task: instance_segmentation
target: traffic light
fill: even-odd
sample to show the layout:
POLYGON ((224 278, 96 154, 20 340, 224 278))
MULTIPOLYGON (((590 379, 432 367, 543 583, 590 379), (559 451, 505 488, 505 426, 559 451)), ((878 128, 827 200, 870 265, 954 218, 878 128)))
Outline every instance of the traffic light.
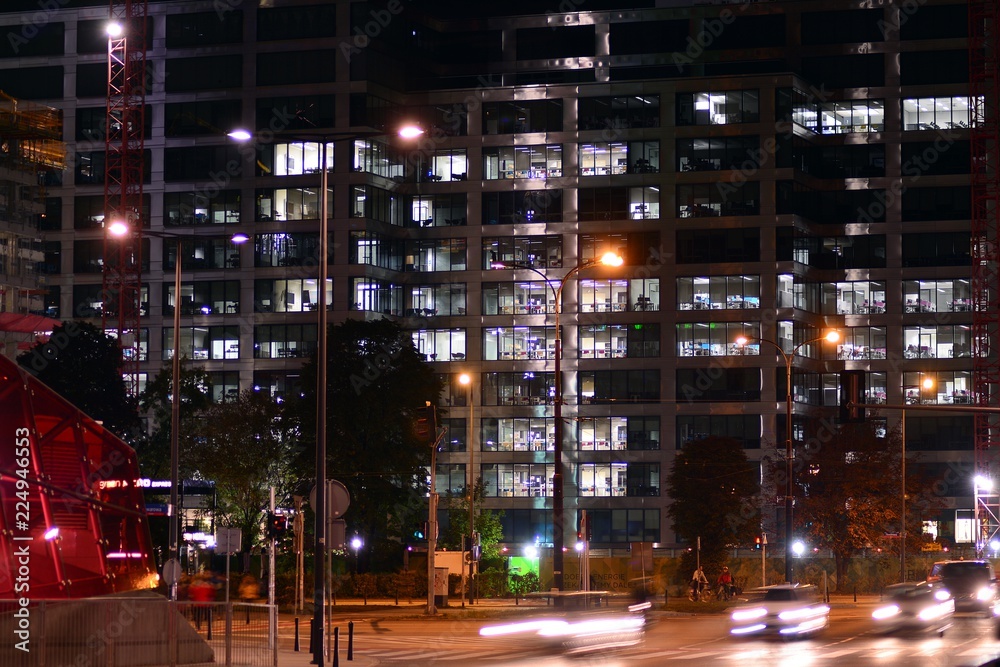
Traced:
POLYGON ((283 515, 279 515, 274 513, 268 512, 267 517, 266 531, 269 538, 281 538, 287 530, 287 518, 283 515))
POLYGON ((840 373, 840 423, 861 423, 865 421, 865 409, 861 406, 865 403, 866 385, 866 372, 859 370, 845 370, 840 373))
POLYGON ((427 407, 417 408, 416 413, 415 434, 420 441, 431 446, 435 443, 437 434, 436 411, 435 407, 428 402, 427 407))
POLYGON ((762 542, 761 537, 760 538, 759 536, 755 538, 755 547, 754 545, 755 550, 761 550, 762 546, 762 542))

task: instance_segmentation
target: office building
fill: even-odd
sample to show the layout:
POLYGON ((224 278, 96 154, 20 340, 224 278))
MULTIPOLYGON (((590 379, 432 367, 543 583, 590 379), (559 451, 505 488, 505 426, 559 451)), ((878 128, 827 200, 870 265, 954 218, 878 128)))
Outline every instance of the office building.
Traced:
MULTIPOLYGON (((149 1, 144 201, 151 229, 197 235, 184 257, 182 294, 173 294, 174 244, 150 237, 143 275, 142 375, 158 373, 173 346, 170 318, 176 303, 182 308, 181 350, 209 371, 217 400, 249 386, 279 397, 295 390, 302 358, 315 350, 317 289, 327 290, 331 324, 349 317, 393 318, 412 331, 415 345, 447 380, 449 442, 439 457, 438 490, 462 490, 466 477, 466 390, 456 379, 464 371, 474 375, 476 473, 485 479, 486 508, 501 508, 508 543, 551 540, 555 293, 545 283, 610 250, 623 255, 624 267, 584 269, 565 284, 562 320, 568 517, 587 509, 595 546, 618 547, 637 540, 675 546, 663 485, 679 446, 708 434, 736 437, 754 462, 784 455, 785 364, 769 344, 736 345, 739 336, 772 341, 787 351, 835 326, 845 335, 840 345, 806 344, 793 364, 794 438, 803 443, 836 411, 840 372, 864 370, 870 401, 902 406, 925 375, 936 387, 912 399, 951 405, 970 402, 973 376, 968 13, 965 1, 932 0, 906 5, 821 0, 741 3, 643 2, 629 11, 610 1, 565 2, 553 11, 461 3, 149 1), (331 281, 317 286, 319 144, 286 133, 330 131, 331 281), (224 136, 238 125, 269 131, 249 152, 224 136), (390 135, 405 120, 429 130, 414 147, 390 135), (341 137, 366 126, 386 131, 382 136, 341 137), (228 241, 237 230, 254 239, 241 248, 228 241)), ((62 109, 74 168, 47 193, 45 307, 61 317, 99 317, 101 280, 107 2, 76 2, 39 12, 36 2, 8 1, 0 12, 2 32, 35 36, 0 46, 0 90, 62 109)), ((972 513, 973 417, 966 413, 908 413, 909 469, 929 474, 949 507, 927 520, 932 531, 953 540, 972 513)), ((780 491, 765 502, 765 528, 778 531, 782 512, 780 491)), ((900 413, 886 410, 881 416, 891 430, 900 413)))

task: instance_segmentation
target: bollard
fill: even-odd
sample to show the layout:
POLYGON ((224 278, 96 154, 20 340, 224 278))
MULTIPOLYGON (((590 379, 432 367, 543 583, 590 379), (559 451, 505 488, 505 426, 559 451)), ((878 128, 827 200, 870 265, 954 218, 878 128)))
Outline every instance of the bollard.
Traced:
POLYGON ((332 667, 339 667, 339 626, 333 627, 333 656, 332 667))
POLYGON ((347 661, 353 661, 353 645, 354 623, 353 621, 348 621, 348 638, 347 661))
POLYGON ((207 632, 207 640, 211 641, 213 639, 212 630, 213 617, 212 610, 213 612, 211 605, 207 609, 207 617, 208 621, 207 632))
POLYGON ((309 641, 310 639, 309 648, 309 653, 313 655, 313 650, 314 634, 313 630, 314 624, 314 618, 310 618, 310 626, 309 641))
POLYGON ((294 621, 294 652, 299 652, 300 650, 299 620, 299 618, 295 616, 294 621))
POLYGON ((855 584, 853 592, 854 602, 857 602, 857 588, 855 584))

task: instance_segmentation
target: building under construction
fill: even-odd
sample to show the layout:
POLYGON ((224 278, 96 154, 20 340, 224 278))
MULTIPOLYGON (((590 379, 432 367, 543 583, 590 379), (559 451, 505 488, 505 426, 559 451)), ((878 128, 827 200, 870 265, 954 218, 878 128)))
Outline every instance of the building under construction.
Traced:
POLYGON ((0 91, 0 329, 3 354, 15 355, 18 348, 29 344, 35 332, 51 329, 52 322, 36 317, 44 314, 44 284, 37 269, 44 258, 42 243, 39 234, 39 220, 45 213, 44 203, 45 187, 65 167, 65 151, 62 139, 62 113, 58 109, 16 99, 0 91))

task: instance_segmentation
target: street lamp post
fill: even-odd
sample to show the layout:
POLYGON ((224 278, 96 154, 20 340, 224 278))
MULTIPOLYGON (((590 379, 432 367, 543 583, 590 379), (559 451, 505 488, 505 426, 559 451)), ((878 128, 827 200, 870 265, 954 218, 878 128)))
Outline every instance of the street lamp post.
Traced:
MULTIPOLYGON (((467 387, 468 419, 466 441, 469 457, 467 480, 468 500, 468 529, 470 550, 469 554, 468 585, 468 598, 471 606, 474 598, 473 585, 474 568, 475 560, 473 550, 474 546, 475 526, 474 521, 475 517, 474 508, 475 487, 476 481, 474 447, 473 439, 474 435, 474 424, 473 385, 471 374, 463 373, 459 377, 459 382, 467 387)), ((465 606, 465 586, 463 582, 462 605, 465 606)))
POLYGON ((754 340, 772 345, 783 358, 786 368, 786 476, 785 511, 785 581, 790 583, 792 575, 792 520, 794 487, 793 486, 794 464, 793 460, 794 454, 792 432, 793 425, 792 378, 792 366, 795 356, 799 349, 809 344, 825 340, 832 343, 839 341, 841 335, 836 331, 831 331, 824 336, 805 341, 794 347, 791 353, 786 353, 779 344, 769 339, 740 337, 736 341, 738 345, 743 346, 754 340))
MULTIPOLYGON (((326 548, 326 519, 328 511, 326 494, 327 424, 327 313, 326 290, 329 254, 328 221, 328 142, 343 139, 355 139, 383 134, 375 130, 358 132, 328 132, 318 130, 274 134, 277 138, 295 141, 315 141, 319 143, 320 190, 318 300, 317 364, 316 451, 315 459, 316 473, 314 519, 315 544, 314 549, 314 612, 311 630, 312 664, 323 665, 325 655, 324 616, 326 600, 325 564, 326 548)), ((245 129, 235 129, 227 134, 234 140, 244 142, 251 140, 254 134, 245 129)), ((413 126, 406 126, 399 130, 400 138, 412 139, 424 132, 413 126)), ((308 122, 299 115, 299 119, 308 122)))
MULTIPOLYGON (((174 234, 144 230, 144 235, 175 241, 174 299, 172 328, 173 332, 171 376, 171 424, 170 447, 170 496, 168 512, 168 562, 173 560, 180 564, 178 488, 179 484, 179 448, 180 410, 180 312, 183 236, 174 234)), ((121 238, 129 233, 128 223, 115 221, 108 225, 108 233, 112 236, 121 238)), ((170 600, 177 601, 177 581, 170 583, 170 600)), ((232 236, 232 243, 243 243, 249 238, 241 234, 232 236)))
POLYGON ((608 266, 622 266, 624 259, 612 252, 607 252, 599 259, 587 261, 572 268, 558 281, 558 287, 553 287, 553 281, 535 267, 518 263, 500 262, 493 263, 494 268, 519 268, 531 270, 540 275, 553 292, 555 312, 554 357, 554 455, 552 535, 553 541, 553 587, 560 591, 564 590, 563 568, 564 562, 564 497, 563 452, 564 426, 562 420, 562 403, 561 352, 562 342, 560 322, 563 290, 569 279, 582 270, 602 264, 608 266))

